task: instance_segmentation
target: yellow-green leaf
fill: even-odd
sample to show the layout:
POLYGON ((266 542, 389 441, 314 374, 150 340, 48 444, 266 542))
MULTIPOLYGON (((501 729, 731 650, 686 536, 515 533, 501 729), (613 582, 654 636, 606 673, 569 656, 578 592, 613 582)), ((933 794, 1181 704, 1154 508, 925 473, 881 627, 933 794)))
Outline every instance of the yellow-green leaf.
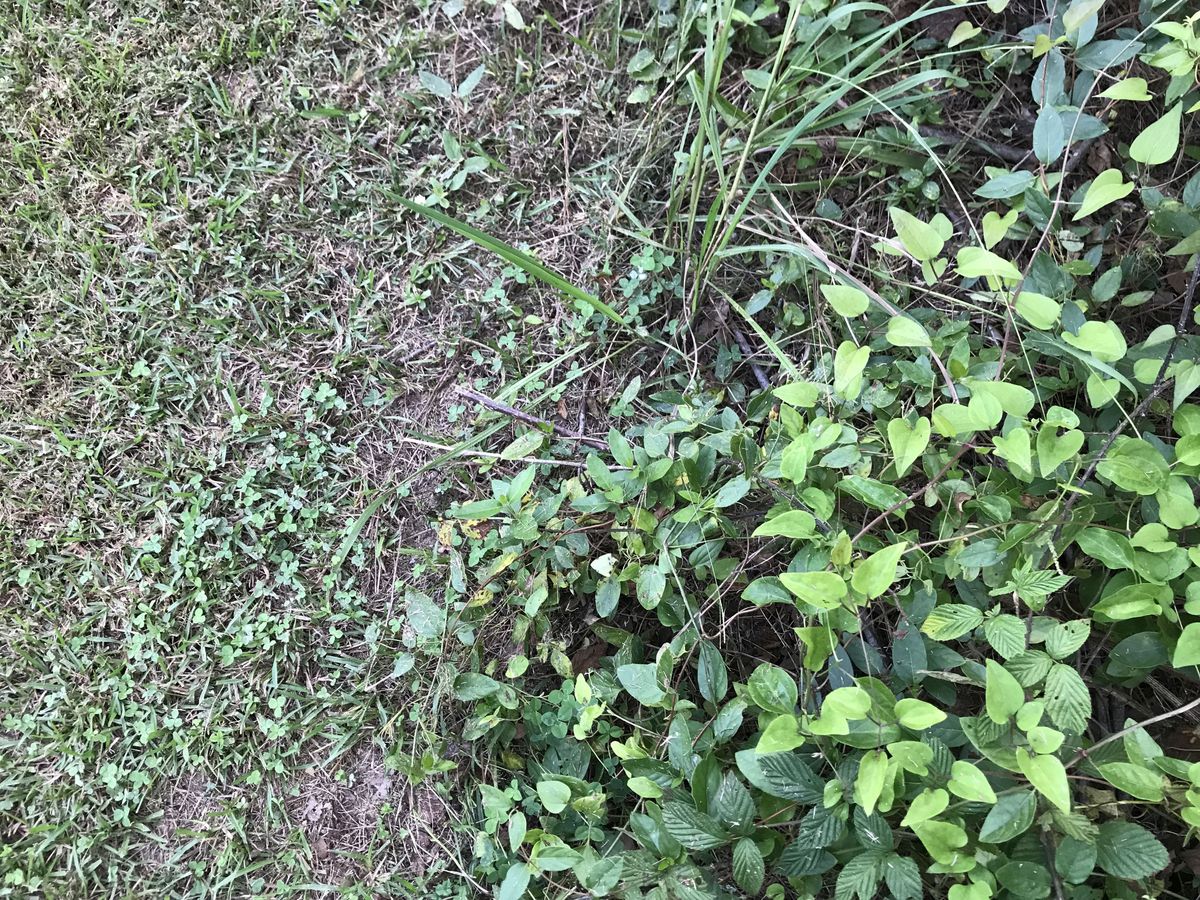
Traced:
POLYGON ((1148 165, 1157 165, 1165 163, 1174 158, 1178 149, 1180 137, 1180 129, 1182 118, 1182 103, 1177 103, 1166 114, 1143 130, 1129 147, 1130 157, 1136 161, 1148 165))
POLYGON ((1076 221, 1092 214, 1105 206, 1124 198, 1134 190, 1134 183, 1124 183, 1120 170, 1108 169, 1096 176, 1089 186, 1079 209, 1071 220, 1076 221))

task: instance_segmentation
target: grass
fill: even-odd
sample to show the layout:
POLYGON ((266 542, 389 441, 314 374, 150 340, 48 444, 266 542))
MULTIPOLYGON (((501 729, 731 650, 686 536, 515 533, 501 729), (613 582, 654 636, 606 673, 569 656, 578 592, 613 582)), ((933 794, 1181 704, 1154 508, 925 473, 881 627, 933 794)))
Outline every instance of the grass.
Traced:
POLYGON ((598 335, 586 362, 577 355, 588 317, 515 269, 405 209, 406 196, 460 210, 477 227, 509 235, 572 280, 623 261, 597 197, 623 180, 617 125, 640 116, 614 63, 620 7, 581 10, 557 21, 528 9, 525 30, 510 27, 488 5, 225 0, 200 7, 21 3, 0 14, 0 107, 5 134, 0 229, 0 409, 0 547, 0 674, 6 684, 0 714, 0 894, 62 896, 284 896, 341 889, 347 896, 461 896, 473 889, 459 825, 470 813, 440 774, 463 753, 437 736, 454 732, 441 699, 448 677, 428 624, 447 614, 437 593, 446 561, 428 521, 450 498, 476 495, 476 468, 513 464, 463 453, 510 423, 484 422, 448 389, 460 383, 590 429, 625 385, 598 335))

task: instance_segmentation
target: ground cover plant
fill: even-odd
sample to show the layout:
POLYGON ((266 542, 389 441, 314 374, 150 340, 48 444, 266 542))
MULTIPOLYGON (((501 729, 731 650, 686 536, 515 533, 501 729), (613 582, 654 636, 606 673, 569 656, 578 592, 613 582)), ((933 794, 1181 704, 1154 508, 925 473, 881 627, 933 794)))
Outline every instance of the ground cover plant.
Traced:
POLYGON ((1182 2, 907 4, 693 0, 569 11, 510 2, 435 4, 404 20, 387 5, 229 6, 225 26, 200 12, 20 7, 4 53, 5 103, 23 113, 8 131, 7 289, 4 565, 0 889, 11 895, 344 896, 998 898, 1195 897, 1200 881, 1194 835, 1200 824, 1199 362, 1196 305, 1200 247, 1199 41, 1194 10, 1182 2))

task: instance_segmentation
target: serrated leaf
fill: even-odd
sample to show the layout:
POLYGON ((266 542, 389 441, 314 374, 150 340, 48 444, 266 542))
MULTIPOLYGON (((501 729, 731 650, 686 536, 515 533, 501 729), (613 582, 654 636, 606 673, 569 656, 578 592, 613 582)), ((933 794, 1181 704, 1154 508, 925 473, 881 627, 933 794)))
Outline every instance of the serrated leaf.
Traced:
POLYGON ((857 854, 849 859, 838 874, 834 900, 871 900, 875 895, 877 887, 883 876, 883 862, 886 855, 880 851, 869 850, 857 854))
POLYGON ((764 778, 764 789, 773 796, 807 805, 818 803, 823 799, 825 783, 795 754, 785 753, 759 757, 758 762, 764 778))
POLYGON ((765 863, 761 853, 752 838, 743 837, 734 845, 732 870, 735 881, 744 892, 752 896, 757 895, 761 890, 765 874, 765 863))
POLYGON ((755 804, 749 791, 732 772, 725 772, 711 807, 723 825, 737 833, 745 833, 747 829, 753 828, 756 812, 755 804))
POLYGON ((983 621, 983 613, 974 607, 963 604, 945 604, 932 610, 921 627, 922 632, 935 640, 944 641, 958 638, 977 628, 983 621))
POLYGON ((1146 878, 1160 871, 1168 865, 1169 857, 1166 848, 1143 827, 1128 822, 1112 821, 1101 824, 1096 843, 1097 863, 1105 872, 1118 878, 1129 880, 1138 880, 1146 878))
POLYGON ((923 895, 920 871, 914 860, 891 853, 883 863, 883 875, 884 881, 894 900, 921 900, 923 895))
POLYGON ((685 847, 694 850, 709 850, 725 845, 730 836, 716 820, 687 803, 679 801, 672 801, 663 805, 663 823, 669 835, 685 847))
POLYGON ((989 619, 984 622, 984 634, 989 644, 1006 660, 1025 651, 1026 626, 1022 620, 1011 614, 1002 614, 989 619))
POLYGON ((1054 723, 1059 729, 1069 734, 1080 735, 1086 728, 1092 712, 1090 694, 1079 673, 1074 668, 1057 662, 1051 669, 1046 678, 1044 698, 1047 712, 1054 723))
POLYGON ((1075 652, 1088 640, 1091 632, 1091 620, 1074 620, 1053 625, 1047 633, 1045 643, 1047 652, 1056 659, 1061 660, 1075 652))

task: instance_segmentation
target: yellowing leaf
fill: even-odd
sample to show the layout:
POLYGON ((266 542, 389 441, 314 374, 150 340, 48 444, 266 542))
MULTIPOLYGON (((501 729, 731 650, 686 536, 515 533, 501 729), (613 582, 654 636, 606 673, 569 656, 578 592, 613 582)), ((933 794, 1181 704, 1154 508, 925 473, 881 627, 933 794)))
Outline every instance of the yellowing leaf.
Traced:
POLYGON ((1174 158, 1178 149, 1182 116, 1182 104, 1178 103, 1162 117, 1143 130, 1130 146, 1129 153, 1131 158, 1147 165, 1156 165, 1165 163, 1174 158))
POLYGON ((1147 88, 1147 82, 1145 78, 1132 77, 1116 81, 1105 90, 1098 95, 1103 98, 1139 102, 1151 101, 1152 97, 1147 88))
POLYGON ((1021 276, 1020 270, 1012 263, 983 248, 967 246, 959 250, 956 259, 956 271, 964 278, 993 277, 1014 280, 1019 280, 1021 276))
POLYGON ((905 316, 894 316, 889 321, 885 337, 892 346, 899 347, 928 347, 932 345, 928 334, 922 326, 914 320, 905 316))
POLYGON ((1073 216, 1072 221, 1077 221, 1118 200, 1122 199, 1133 191, 1135 187, 1133 183, 1125 183, 1119 170, 1115 169, 1108 169, 1096 176, 1088 188, 1079 210, 1073 216))
POLYGON ((898 208, 889 208, 889 214, 898 236, 907 251, 919 261, 931 260, 937 257, 944 245, 944 239, 933 226, 898 208))
POLYGON ((827 609, 834 609, 840 605, 840 601, 847 593, 847 587, 841 576, 831 572, 817 571, 819 572, 784 573, 779 576, 781 583, 801 600, 816 606, 827 609))
POLYGON ((1012 208, 1003 217, 993 211, 986 213, 983 218, 982 223, 985 247, 989 250, 1004 239, 1012 225, 1018 220, 1018 210, 1012 208))
POLYGON ((1022 290, 1016 299, 1015 304, 1016 311, 1035 328, 1042 330, 1048 330, 1058 324, 1061 314, 1061 305, 1056 301, 1041 294, 1022 290))
POLYGON ((957 25, 950 37, 947 43, 947 48, 952 48, 971 39, 981 33, 981 29, 968 20, 964 20, 957 25))
POLYGON ((869 296, 858 288, 837 284, 829 284, 820 286, 821 293, 838 314, 849 317, 854 317, 862 314, 869 306, 869 296))
POLYGON ((834 357, 834 391, 847 400, 854 400, 861 393, 863 381, 862 374, 869 359, 870 351, 868 347, 859 347, 850 341, 845 341, 838 347, 834 357))
POLYGON ((1079 328, 1078 333, 1073 335, 1065 330, 1062 336, 1065 342, 1094 356, 1104 362, 1114 362, 1123 358, 1127 351, 1127 343, 1118 325, 1111 321, 1089 321, 1079 328))

